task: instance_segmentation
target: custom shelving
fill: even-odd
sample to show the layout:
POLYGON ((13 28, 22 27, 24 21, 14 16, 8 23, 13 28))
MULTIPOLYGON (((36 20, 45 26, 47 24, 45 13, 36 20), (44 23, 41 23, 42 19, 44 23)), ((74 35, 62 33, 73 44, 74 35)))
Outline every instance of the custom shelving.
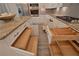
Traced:
POLYGON ((31 53, 33 55, 37 55, 37 52, 38 40, 37 36, 33 36, 31 35, 32 31, 32 28, 26 28, 22 33, 14 42, 11 46, 15 48, 20 49, 22 51, 31 53))
POLYGON ((49 45, 51 55, 57 56, 61 56, 62 55, 61 51, 58 46, 56 41, 53 41, 52 44, 49 45))
POLYGON ((70 41, 70 42, 79 53, 79 43, 75 40, 74 40, 70 41))
POLYGON ((64 56, 78 56, 79 54, 75 49, 70 43, 69 41, 58 41, 58 44, 64 56))
POLYGON ((32 30, 32 28, 26 28, 22 33, 14 42, 11 46, 15 48, 20 49, 22 51, 31 53, 33 55, 37 55, 37 52, 38 40, 37 36, 31 36, 32 30))
POLYGON ((49 46, 51 54, 51 55, 60 56, 79 56, 79 44, 78 40, 75 40, 79 37, 75 38, 72 38, 71 36, 73 35, 74 37, 79 34, 78 33, 78 32, 75 31, 70 28, 58 28, 50 30, 52 34, 52 38, 51 42, 49 46), (65 38, 67 37, 71 37, 69 38, 65 38), (64 36, 63 37, 63 35, 64 35, 64 36))

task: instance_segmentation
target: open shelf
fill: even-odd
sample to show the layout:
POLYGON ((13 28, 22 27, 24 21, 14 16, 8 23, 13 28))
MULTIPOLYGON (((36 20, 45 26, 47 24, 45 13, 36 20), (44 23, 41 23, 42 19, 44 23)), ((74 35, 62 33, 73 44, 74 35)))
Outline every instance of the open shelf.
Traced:
POLYGON ((15 48, 20 49, 23 51, 32 53, 33 55, 37 55, 37 52, 38 40, 37 36, 33 36, 31 35, 32 31, 32 28, 26 28, 22 33, 15 41, 11 46, 15 48))
POLYGON ((58 41, 58 44, 64 56, 78 56, 79 54, 75 48, 71 45, 69 41, 58 41))
POLYGON ((61 51, 58 46, 56 42, 57 41, 53 41, 52 44, 49 45, 50 52, 53 57, 53 55, 56 56, 61 56, 62 55, 61 51))
POLYGON ((70 42, 79 53, 79 43, 77 41, 74 40, 70 41, 70 42))
POLYGON ((74 40, 79 38, 79 36, 78 32, 77 32, 71 28, 70 27, 67 27, 63 28, 56 28, 50 29, 50 31, 53 37, 53 40, 60 40, 58 41, 63 40, 74 40))
POLYGON ((71 28, 69 27, 65 27, 67 28, 56 28, 50 29, 51 34, 52 32, 52 38, 50 46, 49 44, 50 48, 49 46, 51 54, 52 55, 60 55, 63 56, 61 55, 66 56, 78 56, 79 54, 79 44, 77 40, 75 39, 78 39, 79 35, 78 32, 77 32, 71 28))
POLYGON ((53 41, 52 44, 48 45, 51 47, 49 47, 50 49, 51 55, 58 56, 78 56, 79 54, 79 53, 69 41, 53 41))
POLYGON ((12 45, 13 46, 17 48, 24 49, 25 49, 28 43, 29 39, 31 35, 32 29, 30 28, 28 28, 23 31, 23 32, 12 45))
POLYGON ((30 40, 27 47, 26 48, 27 51, 34 53, 34 55, 37 55, 37 50, 38 42, 38 38, 36 36, 32 36, 30 39, 30 40))

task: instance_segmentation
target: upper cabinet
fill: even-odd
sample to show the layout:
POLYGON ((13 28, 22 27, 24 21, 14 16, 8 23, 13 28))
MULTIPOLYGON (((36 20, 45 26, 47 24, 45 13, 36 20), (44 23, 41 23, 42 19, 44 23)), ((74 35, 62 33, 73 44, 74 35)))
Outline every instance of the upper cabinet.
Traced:
POLYGON ((62 7, 62 3, 46 3, 45 6, 47 8, 53 8, 62 7))
POLYGON ((75 7, 79 6, 79 3, 63 3, 63 7, 75 7))

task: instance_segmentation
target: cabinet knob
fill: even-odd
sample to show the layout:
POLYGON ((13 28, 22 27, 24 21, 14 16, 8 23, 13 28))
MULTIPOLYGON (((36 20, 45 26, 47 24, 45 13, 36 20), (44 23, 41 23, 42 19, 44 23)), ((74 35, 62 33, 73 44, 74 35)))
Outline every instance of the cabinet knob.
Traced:
POLYGON ((13 36, 15 37, 20 33, 18 32, 13 36))

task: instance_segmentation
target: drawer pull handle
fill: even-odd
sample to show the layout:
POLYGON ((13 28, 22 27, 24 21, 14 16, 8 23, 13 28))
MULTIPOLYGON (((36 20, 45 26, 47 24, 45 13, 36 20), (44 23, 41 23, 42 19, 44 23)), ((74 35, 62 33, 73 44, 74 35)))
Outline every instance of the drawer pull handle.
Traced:
POLYGON ((13 36, 15 37, 20 33, 18 32, 13 36))

